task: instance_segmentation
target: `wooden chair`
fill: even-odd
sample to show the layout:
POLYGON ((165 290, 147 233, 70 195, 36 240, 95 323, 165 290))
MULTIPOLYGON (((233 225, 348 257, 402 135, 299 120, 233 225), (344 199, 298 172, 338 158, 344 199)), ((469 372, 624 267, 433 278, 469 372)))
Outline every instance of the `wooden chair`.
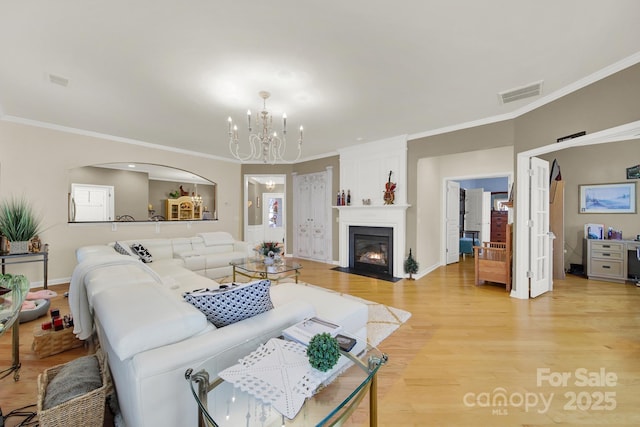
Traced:
POLYGON ((475 278, 475 284, 478 285, 487 281, 505 284, 507 292, 511 290, 511 275, 512 253, 511 240, 512 242, 512 224, 507 224, 506 242, 485 242, 480 246, 474 246, 475 278))

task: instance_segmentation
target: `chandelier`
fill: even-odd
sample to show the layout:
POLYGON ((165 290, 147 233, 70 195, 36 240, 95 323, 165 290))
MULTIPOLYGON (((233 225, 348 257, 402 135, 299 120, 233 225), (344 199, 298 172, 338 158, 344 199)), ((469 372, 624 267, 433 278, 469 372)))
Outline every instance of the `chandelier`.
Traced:
POLYGON ((229 149, 234 158, 243 162, 253 160, 261 160, 265 163, 293 163, 300 159, 301 155, 301 149, 303 138, 303 125, 299 129, 299 137, 297 143, 297 157, 292 160, 285 160, 287 125, 287 118, 286 114, 282 114, 282 136, 280 137, 272 127, 273 118, 266 106, 266 101, 270 96, 270 92, 262 91, 258 94, 263 100, 263 108, 254 118, 257 128, 256 133, 252 133, 252 114, 250 110, 247 111, 247 122, 249 134, 248 145, 247 150, 241 153, 241 150, 238 135, 238 127, 233 122, 231 117, 228 118, 229 149))
POLYGON ((201 195, 199 194, 198 193, 197 188, 197 184, 195 184, 195 191, 191 193, 191 197, 193 205, 196 207, 200 207, 203 203, 203 199, 201 195))
POLYGON ((266 181, 265 185, 268 190, 272 190, 274 189, 276 184, 274 180, 270 179, 266 181))

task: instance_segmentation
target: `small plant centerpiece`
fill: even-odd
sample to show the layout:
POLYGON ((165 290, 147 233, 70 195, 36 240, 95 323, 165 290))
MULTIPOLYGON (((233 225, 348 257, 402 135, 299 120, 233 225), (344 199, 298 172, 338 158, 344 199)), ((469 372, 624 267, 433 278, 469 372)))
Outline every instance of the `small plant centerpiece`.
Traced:
POLYGON ((24 198, 11 198, 0 203, 0 234, 10 242, 9 253, 28 253, 28 242, 35 237, 41 230, 41 219, 36 215, 31 206, 24 198))
POLYGON ((413 279, 412 275, 417 273, 418 271, 419 266, 417 262, 413 257, 411 248, 407 259, 405 260, 404 265, 404 269, 405 273, 409 274, 409 280, 413 280, 413 279))
POLYGON ((254 250, 265 262, 265 264, 272 264, 276 262, 280 257, 280 253, 282 250, 282 243, 278 242, 269 241, 265 241, 257 245, 254 250))
POLYGON ((312 337, 307 348, 307 354, 309 362, 312 367, 321 371, 322 372, 326 372, 335 366, 340 356, 340 348, 337 339, 333 337, 328 333, 321 333, 312 337))

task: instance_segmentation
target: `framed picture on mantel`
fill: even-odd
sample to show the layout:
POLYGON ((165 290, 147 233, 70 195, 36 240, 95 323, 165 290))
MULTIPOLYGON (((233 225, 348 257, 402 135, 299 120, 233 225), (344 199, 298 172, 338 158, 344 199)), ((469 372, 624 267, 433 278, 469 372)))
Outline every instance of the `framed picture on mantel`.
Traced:
POLYGON ((636 213, 636 182, 630 183, 619 183, 603 184, 579 185, 579 196, 580 202, 579 213, 636 213))

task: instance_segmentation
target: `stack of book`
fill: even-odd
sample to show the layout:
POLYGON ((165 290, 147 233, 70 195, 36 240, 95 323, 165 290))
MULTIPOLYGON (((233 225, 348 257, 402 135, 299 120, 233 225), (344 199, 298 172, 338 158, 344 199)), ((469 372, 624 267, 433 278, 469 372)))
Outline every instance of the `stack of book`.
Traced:
POLYGON ((315 335, 323 333, 328 333, 337 339, 340 346, 344 351, 350 351, 356 343, 356 339, 340 334, 342 327, 333 323, 317 317, 312 317, 296 324, 284 330, 282 334, 285 339, 298 342, 306 346, 315 335))

